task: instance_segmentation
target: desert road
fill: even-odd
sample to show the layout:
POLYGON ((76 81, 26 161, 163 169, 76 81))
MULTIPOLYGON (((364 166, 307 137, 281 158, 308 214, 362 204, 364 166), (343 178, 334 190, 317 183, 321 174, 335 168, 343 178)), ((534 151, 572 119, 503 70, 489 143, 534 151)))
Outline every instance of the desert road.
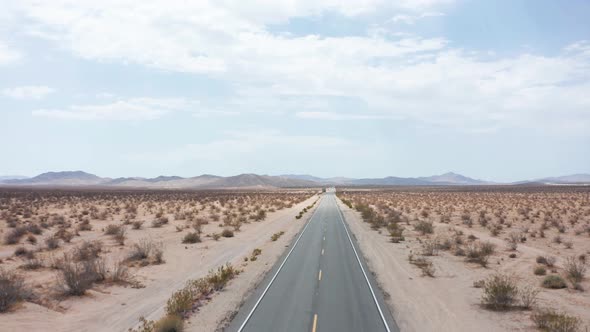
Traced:
POLYGON ((313 332, 336 331, 367 331, 374 332, 399 330, 383 300, 383 296, 369 272, 358 248, 344 221, 336 200, 334 193, 329 192, 324 194, 315 212, 291 245, 240 309, 226 330, 231 332, 292 331, 309 331, 313 332))

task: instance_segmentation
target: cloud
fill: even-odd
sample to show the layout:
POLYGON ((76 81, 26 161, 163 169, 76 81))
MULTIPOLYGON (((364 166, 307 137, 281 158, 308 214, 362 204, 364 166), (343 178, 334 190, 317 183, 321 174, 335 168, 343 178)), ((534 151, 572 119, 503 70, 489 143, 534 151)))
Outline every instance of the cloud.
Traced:
MULTIPOLYGON (((213 101, 206 108, 227 112, 291 112, 301 117, 346 118, 335 113, 364 115, 365 119, 396 118, 410 119, 421 124, 449 127, 472 132, 483 132, 511 127, 571 134, 589 123, 590 47, 586 40, 573 43, 550 55, 527 53, 495 57, 485 50, 480 52, 460 48, 445 38, 424 38, 414 35, 394 35, 385 23, 365 35, 332 37, 318 34, 294 35, 273 31, 271 25, 297 17, 318 17, 327 13, 336 13, 351 21, 377 13, 405 23, 415 22, 419 18, 440 15, 441 7, 451 2, 425 0, 396 2, 375 0, 281 1, 267 0, 256 6, 242 2, 228 1, 202 1, 186 3, 180 0, 144 1, 108 0, 104 2, 72 0, 40 1, 22 0, 20 11, 32 25, 27 26, 27 31, 32 31, 83 58, 111 62, 137 64, 159 70, 194 73, 225 82, 231 91, 228 97, 213 101), (356 110, 343 101, 352 101, 356 110)), ((161 108, 121 102, 93 107, 74 107, 61 111, 37 111, 38 115, 93 118, 120 117, 113 109, 127 108, 150 118, 161 116, 161 108)))
POLYGON ((424 18, 433 17, 438 17, 445 16, 445 14, 444 13, 436 12, 426 12, 419 15, 408 15, 404 14, 396 15, 390 20, 394 23, 397 23, 414 24, 419 20, 424 18))
POLYGON ((19 61, 22 57, 22 55, 16 50, 11 48, 7 45, 1 41, 0 42, 0 66, 5 65, 12 64, 19 61))
POLYGON ((18 99, 37 99, 35 100, 41 99, 54 92, 54 89, 46 86, 20 86, 22 87, 7 88, 0 91, 0 94, 11 98, 18 99))
POLYGON ((166 99, 146 98, 132 98, 134 99, 120 100, 108 104, 92 105, 75 105, 62 110, 58 109, 44 109, 36 110, 31 113, 35 116, 74 120, 155 120, 172 111, 189 110, 199 105, 197 101, 170 98, 166 99))
POLYGON ((305 111, 303 112, 297 112, 295 115, 300 118, 306 119, 321 120, 370 120, 393 119, 400 119, 394 116, 388 115, 361 114, 351 114, 335 112, 315 112, 305 111))
POLYGON ((255 131, 234 131, 226 132, 223 138, 207 142, 188 144, 174 148, 168 148, 162 151, 133 154, 127 158, 134 161, 163 162, 167 164, 172 163, 181 163, 195 161, 222 161, 226 163, 236 160, 252 162, 258 159, 270 160, 269 155, 277 156, 284 153, 294 158, 322 153, 328 150, 338 153, 339 150, 350 152, 356 148, 362 149, 361 145, 346 139, 332 136, 310 135, 293 135, 285 134, 275 130, 262 130, 255 131))

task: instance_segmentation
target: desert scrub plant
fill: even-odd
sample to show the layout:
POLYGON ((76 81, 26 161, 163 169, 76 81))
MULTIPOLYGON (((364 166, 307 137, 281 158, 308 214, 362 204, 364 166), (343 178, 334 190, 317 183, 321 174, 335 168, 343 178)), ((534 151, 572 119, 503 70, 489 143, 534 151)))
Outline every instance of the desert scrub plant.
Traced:
POLYGON ((410 254, 408 257, 409 262, 414 265, 421 269, 422 273, 422 276, 426 276, 433 277, 435 276, 435 268, 432 262, 428 259, 424 257, 422 257, 414 258, 414 254, 410 254))
POLYGON ((262 252, 262 250, 258 248, 255 248, 252 253, 250 259, 251 261, 255 261, 257 260, 257 256, 259 256, 262 252))
POLYGON ((537 263, 546 265, 548 267, 553 267, 556 261, 556 258, 552 256, 537 256, 536 261, 537 263))
POLYGON ((567 286, 565 281, 561 276, 557 275, 548 275, 543 279, 542 284, 543 287, 553 289, 559 289, 566 288, 567 286))
POLYGON ((391 242, 395 243, 399 243, 399 242, 404 240, 404 238, 403 234, 404 228, 398 225, 400 224, 396 222, 393 222, 388 224, 387 228, 390 234, 390 238, 391 242))
POLYGON ((100 259, 94 259, 78 262, 70 255, 64 254, 59 268, 58 277, 58 287, 60 287, 64 294, 78 296, 84 295, 86 291, 92 287, 93 283, 104 280, 105 278, 106 270, 104 266, 104 262, 100 259))
POLYGON ((96 240, 94 241, 84 241, 79 245, 72 250, 73 258, 77 261, 84 261, 98 258, 100 253, 102 250, 102 243, 96 240))
POLYGON ((518 295, 523 309, 530 309, 535 306, 537 301, 538 295, 540 291, 536 287, 529 285, 525 285, 527 286, 520 287, 518 291, 518 295))
POLYGON ((59 246, 59 238, 58 238, 54 236, 50 236, 45 239, 45 243, 47 247, 47 249, 52 250, 57 249, 59 246))
POLYGON ((509 249, 513 251, 516 250, 520 241, 522 236, 518 233, 517 232, 513 232, 509 234, 507 239, 506 240, 507 244, 509 249))
POLYGON ((130 224, 133 226, 131 226, 133 230, 140 230, 144 222, 142 221, 134 221, 130 224))
POLYGON ((184 316, 188 311, 192 310, 193 304, 196 300, 195 295, 193 291, 190 287, 185 287, 173 293, 171 297, 168 300, 166 306, 166 313, 169 315, 184 316))
POLYGON ((465 253, 467 261, 470 262, 475 262, 480 264, 481 266, 486 267, 490 256, 494 253, 495 249, 494 243, 486 242, 472 242, 467 245, 465 253))
POLYGON ((190 232, 192 233, 187 233, 184 237, 183 236, 182 243, 187 244, 192 244, 196 243, 201 242, 201 240, 199 234, 196 232, 190 232))
POLYGON ((105 235, 115 235, 120 232, 121 228, 123 227, 122 225, 110 224, 106 226, 104 232, 105 235))
POLYGON ((481 299, 484 306, 493 310, 506 310, 513 306, 517 300, 518 288, 514 280, 511 276, 502 274, 495 274, 484 281, 482 298, 481 299))
POLYGON ((184 323, 181 317, 174 315, 168 315, 158 320, 154 325, 153 332, 180 332, 184 331, 184 323))
POLYGON ((11 230, 7 233, 6 234, 4 238, 4 244, 9 245, 18 243, 22 237, 26 234, 27 230, 26 227, 20 226, 11 230))
POLYGON ((563 267, 566 273, 567 278, 574 284, 578 283, 583 280, 586 273, 586 262, 575 257, 576 256, 572 256, 567 258, 563 267))
POLYGON ((230 229, 225 229, 221 232, 221 236, 228 238, 230 238, 234 236, 234 232, 230 229))
POLYGON ((539 276, 547 274, 546 273, 546 268, 543 266, 536 266, 534 269, 534 274, 539 276))
POLYGON ((30 294, 24 283, 24 278, 20 275, 14 272, 10 271, 6 271, 0 268, 0 312, 4 312, 8 310, 15 304, 27 298, 30 294))
POLYGON ((277 233, 274 233, 271 237, 271 241, 277 241, 285 232, 283 231, 281 231, 277 233))
POLYGON ((565 313, 558 312, 553 309, 546 308, 544 309, 540 309, 536 311, 532 314, 531 318, 535 324, 540 330, 550 332, 573 332, 580 331, 581 320, 577 317, 569 315, 565 313))
POLYGON ((160 242, 155 242, 148 238, 142 238, 138 242, 134 244, 126 260, 129 261, 144 261, 147 263, 148 259, 152 258, 152 262, 155 264, 161 264, 163 261, 163 244, 160 242))
POLYGON ((432 222, 421 220, 422 221, 418 221, 414 227, 415 230, 419 232, 423 235, 428 234, 432 234, 434 231, 434 227, 432 222))

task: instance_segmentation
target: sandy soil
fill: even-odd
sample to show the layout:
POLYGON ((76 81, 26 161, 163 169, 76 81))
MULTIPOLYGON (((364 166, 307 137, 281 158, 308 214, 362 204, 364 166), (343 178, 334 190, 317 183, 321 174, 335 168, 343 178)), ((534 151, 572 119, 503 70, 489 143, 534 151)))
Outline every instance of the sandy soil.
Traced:
MULTIPOLYGON (((108 331, 126 331, 137 324, 140 316, 154 320, 163 316, 166 302, 172 293, 183 286, 188 280, 203 277, 212 269, 229 262, 240 266, 245 256, 249 256, 254 248, 260 248, 264 251, 257 262, 249 262, 244 268, 245 272, 230 284, 216 299, 201 309, 202 314, 197 314, 199 325, 191 321, 189 325, 190 330, 211 331, 229 311, 233 310, 258 277, 271 267, 285 245, 304 223, 306 219, 295 220, 295 215, 305 207, 313 203, 318 197, 314 196, 290 208, 268 213, 266 220, 243 225, 240 232, 236 232, 234 238, 222 238, 218 241, 203 236, 203 243, 183 244, 179 241, 187 231, 177 232, 173 222, 161 228, 151 228, 146 224, 141 231, 128 230, 126 243, 133 243, 147 236, 163 242, 165 264, 146 266, 133 271, 134 278, 146 287, 139 289, 114 285, 98 285, 81 297, 71 297, 55 304, 43 306, 28 302, 22 304, 7 313, 0 314, 0 330, 7 331, 108 331), (287 232, 275 243, 270 240, 271 235, 280 231, 287 232)), ((52 287, 56 273, 48 268, 27 273, 27 283, 35 284, 38 291, 52 287)), ((95 230, 86 233, 84 239, 98 238, 109 244, 114 240, 101 233, 101 227, 114 221, 105 221, 95 226, 95 230)), ((0 246, 0 255, 4 259, 3 267, 19 264, 16 259, 8 257, 14 252, 14 246, 0 246)), ((111 257, 125 257, 127 246, 108 245, 106 249, 111 257)), ((203 226, 203 235, 221 231, 218 223, 211 223, 203 226)), ((80 242, 81 238, 75 238, 72 245, 80 242)))
MULTIPOLYGON (((438 256, 430 257, 436 269, 435 278, 424 277, 419 269, 408 262, 408 254, 420 252, 421 240, 419 236, 409 229, 404 233, 406 240, 397 244, 391 242, 385 231, 381 233, 372 229, 368 223, 364 222, 358 212, 349 208, 340 202, 340 206, 354 235, 359 241, 360 247, 386 296, 388 305, 402 331, 536 331, 527 311, 518 310, 505 312, 495 312, 483 309, 480 305, 481 289, 473 288, 473 283, 499 271, 512 273, 520 285, 526 284, 538 286, 542 278, 532 273, 535 258, 539 255, 558 255, 565 250, 547 244, 547 239, 537 239, 525 244, 519 244, 516 258, 508 258, 509 252, 503 239, 493 237, 481 230, 453 225, 435 223, 435 234, 444 234, 452 229, 464 231, 465 235, 472 234, 482 240, 487 240, 497 245, 497 252, 490 260, 488 269, 466 262, 461 258, 441 251, 438 256)), ((556 290, 539 288, 539 305, 552 307, 580 317, 583 321, 583 326, 590 326, 590 296, 588 292, 580 292, 568 289, 556 290)), ((590 241, 586 239, 576 241, 575 246, 587 246, 590 241)), ((590 284, 587 280, 583 282, 584 289, 589 289, 590 284)), ((559 259, 555 269, 560 269, 559 259)))

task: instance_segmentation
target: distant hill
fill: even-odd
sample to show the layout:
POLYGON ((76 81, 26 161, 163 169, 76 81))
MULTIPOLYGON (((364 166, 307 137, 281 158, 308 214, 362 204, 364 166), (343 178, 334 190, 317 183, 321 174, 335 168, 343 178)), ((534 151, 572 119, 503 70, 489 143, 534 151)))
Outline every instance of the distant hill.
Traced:
POLYGON ((309 175, 284 175, 282 176, 292 178, 318 182, 323 184, 346 185, 372 185, 376 186, 399 185, 403 186, 426 185, 474 185, 491 184, 488 182, 474 179, 458 174, 451 172, 445 174, 426 177, 408 178, 391 176, 382 178, 368 178, 356 179, 340 177, 328 178, 320 178, 309 175))
POLYGON ((5 176, 0 176, 0 183, 1 183, 5 181, 16 180, 21 180, 29 178, 25 176, 13 175, 7 175, 5 176))
POLYGON ((574 175, 569 175, 557 177, 551 177, 534 180, 536 182, 546 183, 551 184, 586 184, 590 183, 590 174, 572 174, 574 175))
MULTIPOLYGON (((225 177, 207 174, 188 178, 177 176, 159 176, 154 178, 126 177, 113 179, 100 177, 96 175, 80 171, 65 171, 61 172, 47 172, 31 178, 17 177, 0 177, 0 185, 25 186, 100 186, 139 188, 176 189, 255 188, 253 189, 302 187, 314 187, 338 185, 345 186, 425 186, 448 185, 486 185, 494 183, 476 179, 452 172, 426 177, 403 177, 365 178, 357 179, 341 177, 324 178, 307 175, 285 175, 275 176, 252 174, 243 174, 225 177)), ((590 174, 576 174, 565 176, 515 182, 510 185, 537 184, 541 185, 568 184, 590 184, 590 174)))
POLYGON ((491 182, 488 182, 471 178, 453 172, 449 172, 444 174, 427 177, 419 177, 418 179, 433 183, 453 184, 458 185, 477 185, 488 184, 491 182))
POLYGON ((108 179, 104 179, 92 174, 81 171, 65 171, 61 172, 49 172, 41 174, 32 178, 11 180, 4 181, 5 184, 26 185, 100 185, 110 180, 108 179))
POLYGON ((10 179, 3 182, 3 184, 10 185, 57 186, 90 186, 94 185, 120 187, 155 188, 181 189, 198 188, 269 188, 296 187, 319 187, 318 183, 311 181, 292 179, 286 177, 249 174, 243 174, 235 176, 223 177, 212 175, 205 175, 189 178, 185 178, 177 176, 161 176, 154 178, 131 177, 111 179, 112 178, 102 178, 93 174, 88 173, 81 171, 67 171, 63 172, 50 172, 44 173, 29 179, 10 179))

